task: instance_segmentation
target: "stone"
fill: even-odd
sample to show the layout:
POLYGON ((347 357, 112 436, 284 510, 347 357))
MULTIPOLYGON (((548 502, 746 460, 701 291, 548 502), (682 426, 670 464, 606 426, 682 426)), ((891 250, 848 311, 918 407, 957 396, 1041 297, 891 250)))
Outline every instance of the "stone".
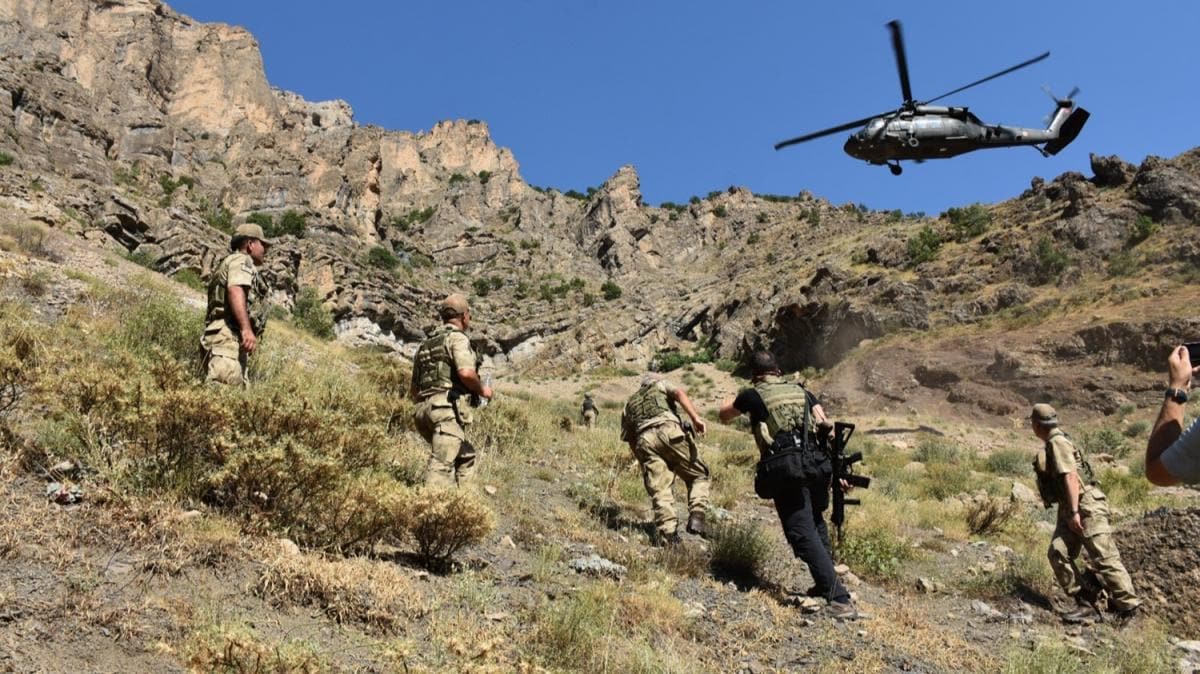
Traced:
POLYGON ((851 572, 848 572, 842 576, 843 584, 849 587, 856 587, 862 584, 861 580, 858 576, 851 572))
POLYGON ((919 577, 916 582, 916 588, 919 592, 929 594, 935 593, 937 590, 937 583, 925 577, 919 577))
POLYGON ((1195 655, 1200 656, 1200 641, 1194 640, 1189 640, 1185 641, 1178 641, 1173 644, 1180 649, 1195 655))
POLYGON ((1002 621, 1008 619, 1005 614, 997 610, 989 604, 979 600, 974 600, 971 605, 973 612, 984 617, 988 622, 1002 621))
POLYGON ((197 510, 193 509, 191 510, 187 510, 180 513, 179 518, 182 521, 190 521, 200 519, 203 515, 202 511, 197 510))
POLYGON ((517 546, 511 536, 506 535, 500 540, 500 544, 511 549, 516 549, 517 546))
POLYGON ((850 567, 845 564, 837 564, 834 568, 835 573, 839 575, 844 575, 850 572, 850 567))
POLYGON ((492 496, 496 495, 498 490, 495 486, 490 485, 486 485, 482 488, 487 495, 492 496))
POLYGON ((603 558, 595 553, 587 557, 574 559, 568 562, 568 567, 579 573, 600 577, 608 577, 616 579, 623 578, 627 573, 627 567, 603 558))
POLYGON ((1035 504, 1041 502, 1040 498, 1035 491, 1019 481, 1014 481, 1011 490, 1011 500, 1015 502, 1035 504))
POLYGON ((297 556, 301 554, 301 550, 297 544, 291 540, 286 538, 279 538, 277 541, 277 545, 281 554, 285 556, 297 556))

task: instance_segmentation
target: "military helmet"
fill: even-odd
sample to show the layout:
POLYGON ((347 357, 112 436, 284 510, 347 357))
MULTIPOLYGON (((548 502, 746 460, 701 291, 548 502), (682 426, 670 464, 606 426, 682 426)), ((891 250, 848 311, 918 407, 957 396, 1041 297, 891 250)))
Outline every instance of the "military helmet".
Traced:
POLYGON ((1058 426, 1058 421, 1056 411, 1051 405, 1044 403, 1038 403, 1033 406, 1030 418, 1042 426, 1052 428, 1058 426))
POLYGON ((448 296, 441 302, 439 314, 443 320, 446 320, 464 315, 469 312, 469 305, 466 297, 461 294, 455 293, 448 296))
POLYGON ((230 250, 237 250, 244 239, 256 239, 262 242, 265 247, 270 246, 271 242, 266 238, 261 226, 253 223, 243 223, 236 228, 231 238, 230 245, 230 250))

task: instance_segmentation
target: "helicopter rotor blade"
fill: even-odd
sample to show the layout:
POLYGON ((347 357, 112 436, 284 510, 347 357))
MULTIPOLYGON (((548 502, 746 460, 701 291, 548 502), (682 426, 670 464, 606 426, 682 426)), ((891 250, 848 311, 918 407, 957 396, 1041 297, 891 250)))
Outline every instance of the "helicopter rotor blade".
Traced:
POLYGON ((1050 52, 1048 51, 1043 54, 1011 67, 945 93, 934 98, 929 99, 923 102, 922 105, 931 103, 978 85, 1036 63, 1049 57, 1050 52))
POLYGON ((774 149, 778 150, 791 145, 797 144, 843 131, 863 126, 872 120, 890 114, 890 112, 875 115, 816 132, 782 141, 774 145, 774 149))
POLYGON ((1072 100, 1080 93, 1080 89, 1078 86, 1074 86, 1071 90, 1066 97, 1066 100, 1072 100))
POLYGON ((914 99, 912 95, 905 49, 901 29, 901 25, 898 20, 894 20, 886 24, 891 33, 892 44, 895 55, 904 101, 905 104, 912 103, 914 99))

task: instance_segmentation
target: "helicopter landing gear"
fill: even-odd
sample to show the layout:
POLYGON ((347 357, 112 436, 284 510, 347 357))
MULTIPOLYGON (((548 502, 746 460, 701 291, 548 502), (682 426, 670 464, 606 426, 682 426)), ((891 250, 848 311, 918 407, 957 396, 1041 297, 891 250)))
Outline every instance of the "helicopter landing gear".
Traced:
POLYGON ((901 175, 902 171, 902 168, 898 161, 896 162, 887 164, 888 168, 892 175, 897 176, 901 175))

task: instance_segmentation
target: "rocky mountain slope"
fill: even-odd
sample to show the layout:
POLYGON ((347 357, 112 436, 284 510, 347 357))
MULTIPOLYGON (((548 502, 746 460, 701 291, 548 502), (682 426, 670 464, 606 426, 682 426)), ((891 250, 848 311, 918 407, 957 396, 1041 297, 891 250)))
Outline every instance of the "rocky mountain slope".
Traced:
MULTIPOLYGON (((735 359, 757 345, 779 348, 792 368, 832 368, 864 340, 902 333, 926 334, 1042 307, 1107 275, 1104 268, 1152 266, 1162 274, 1189 267, 1200 253, 1192 246, 1155 245, 1200 218, 1200 154, 1130 166, 1115 158, 1095 158, 1092 178, 1068 173, 1048 183, 1038 179, 1018 198, 986 209, 986 227, 966 230, 947 219, 837 206, 805 193, 792 197, 758 195, 737 187, 680 205, 643 203, 636 170, 627 166, 587 194, 537 188, 522 181, 516 158, 490 140, 485 122, 442 122, 426 133, 357 126, 347 103, 312 103, 269 86, 253 36, 236 27, 195 22, 155 0, 37 2, 5 0, 0 4, 0 101, 7 110, 0 147, 13 161, 0 174, 5 205, 58 228, 147 258, 165 274, 191 270, 203 276, 222 252, 229 224, 255 215, 293 224, 270 257, 270 277, 279 305, 288 307, 302 287, 314 287, 336 317, 345 340, 369 338, 403 349, 424 334, 431 299, 453 288, 476 295, 486 348, 499 360, 544 371, 571 372, 603 364, 641 366, 663 349, 694 350, 700 341, 716 356, 735 359), (908 245, 925 226, 942 251, 928 262, 908 245), (1148 232, 1135 242, 1130 228, 1149 217, 1148 232)), ((1127 356, 1140 346, 1127 343, 1112 359, 1137 366, 1127 356)), ((1075 340, 1110 340, 1094 331, 1075 340)))

